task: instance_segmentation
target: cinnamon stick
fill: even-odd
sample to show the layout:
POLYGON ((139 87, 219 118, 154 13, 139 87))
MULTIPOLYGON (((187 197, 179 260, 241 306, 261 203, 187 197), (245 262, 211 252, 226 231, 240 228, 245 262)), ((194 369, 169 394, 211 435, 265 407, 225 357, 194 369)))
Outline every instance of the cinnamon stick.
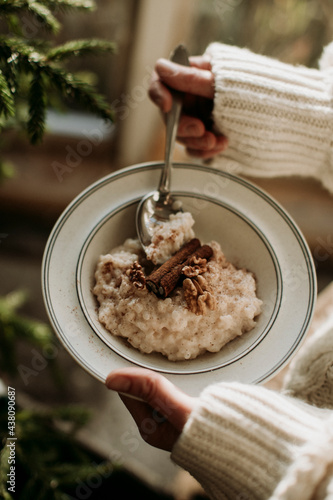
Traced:
POLYGON ((183 262, 174 267, 160 279, 158 290, 158 295, 165 298, 173 291, 180 279, 182 274, 182 270, 185 266, 190 265, 192 258, 194 257, 208 260, 212 256, 213 252, 212 248, 208 245, 203 245, 196 250, 183 262))
POLYGON ((194 238, 187 242, 184 246, 162 265, 151 273, 146 279, 146 285, 148 289, 159 295, 159 286, 161 279, 175 267, 181 264, 201 246, 200 240, 198 238, 194 238))

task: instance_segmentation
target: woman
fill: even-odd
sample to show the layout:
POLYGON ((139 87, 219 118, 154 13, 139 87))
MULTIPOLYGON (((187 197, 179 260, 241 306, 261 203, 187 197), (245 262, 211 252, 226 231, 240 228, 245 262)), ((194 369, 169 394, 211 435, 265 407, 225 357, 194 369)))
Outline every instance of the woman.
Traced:
MULTIPOLYGON (((208 386, 197 399, 186 395, 160 374, 139 368, 125 369, 111 372, 106 382, 109 389, 140 398, 142 402, 122 395, 122 399, 136 422, 143 438, 152 445, 170 451, 173 460, 192 474, 201 484, 211 499, 303 499, 333 499, 333 317, 313 336, 293 361, 284 392, 278 393, 259 386, 228 382, 208 386)), ((177 137, 186 147, 190 155, 211 161, 213 165, 234 172, 257 176, 297 175, 315 177, 333 194, 332 130, 333 126, 333 43, 324 50, 317 70, 288 65, 244 49, 213 43, 202 57, 192 57, 190 69, 163 59, 157 61, 149 95, 164 113, 170 109, 172 100, 168 86, 186 92, 186 99, 177 137)))

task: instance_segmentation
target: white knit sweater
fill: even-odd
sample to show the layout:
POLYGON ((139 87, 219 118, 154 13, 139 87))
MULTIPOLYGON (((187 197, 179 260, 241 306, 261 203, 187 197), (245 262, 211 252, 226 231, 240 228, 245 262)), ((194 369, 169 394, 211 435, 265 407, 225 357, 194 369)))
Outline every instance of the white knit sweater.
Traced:
POLYGON ((236 383, 221 383, 207 388, 201 395, 198 406, 192 413, 172 452, 172 457, 174 461, 192 474, 201 484, 212 500, 267 500, 298 500, 330 498, 325 489, 321 497, 315 496, 316 490, 328 482, 333 495, 333 416, 331 411, 318 409, 294 399, 259 386, 249 386, 236 383), (330 466, 331 474, 326 473, 330 466))
POLYGON ((320 61, 320 70, 312 69, 301 66, 292 66, 264 56, 255 54, 248 50, 213 42, 206 51, 210 57, 215 80, 216 91, 213 115, 217 130, 228 137, 229 143, 227 150, 216 158, 215 165, 228 171, 242 173, 252 176, 280 176, 289 175, 312 176, 321 181, 333 193, 333 161, 332 154, 333 110, 332 106, 333 92, 333 44, 329 45, 325 50, 320 61))
MULTIPOLYGON (((284 393, 277 393, 260 386, 252 386, 236 383, 221 383, 205 388, 172 452, 173 460, 188 471, 200 482, 211 499, 250 500, 333 500, 333 319, 323 329, 296 359, 284 393)), ((315 176, 333 193, 332 130, 333 44, 326 49, 321 60, 321 71, 286 65, 262 56, 255 55, 247 50, 213 43, 207 50, 211 57, 216 80, 216 91, 214 117, 217 129, 229 137, 230 148, 216 159, 215 166, 253 175, 267 176, 290 175, 315 176)))

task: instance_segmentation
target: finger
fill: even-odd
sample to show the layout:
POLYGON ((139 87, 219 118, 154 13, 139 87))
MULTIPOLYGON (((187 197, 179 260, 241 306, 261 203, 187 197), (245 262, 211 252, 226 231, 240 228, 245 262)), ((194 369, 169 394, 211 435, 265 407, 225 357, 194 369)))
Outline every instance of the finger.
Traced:
POLYGON ((189 58, 191 66, 194 66, 198 68, 207 70, 211 70, 211 61, 209 56, 203 55, 201 56, 190 56, 189 58))
POLYGON ((139 401, 127 396, 122 393, 120 396, 121 399, 128 410, 132 415, 135 422, 140 430, 141 426, 141 423, 147 419, 151 419, 157 424, 163 424, 167 422, 167 418, 162 415, 158 410, 154 409, 146 403, 139 401))
POLYGON ((188 149, 193 150, 198 150, 207 151, 218 150, 219 152, 225 150, 228 144, 228 139, 224 136, 216 135, 210 131, 206 131, 201 137, 187 137, 178 138, 179 142, 185 145, 188 149))
POLYGON ((189 155, 193 157, 204 159, 210 159, 226 150, 228 146, 228 139, 224 136, 216 136, 216 140, 215 145, 211 148, 202 148, 198 147, 198 143, 194 144, 188 144, 186 150, 189 155))
POLYGON ((147 403, 137 400, 133 399, 132 396, 128 397, 123 393, 118 393, 121 399, 128 410, 131 414, 134 420, 138 427, 140 427, 140 423, 145 419, 151 417, 151 407, 147 405, 147 403))
POLYGON ((205 132, 201 137, 198 137, 178 138, 179 142, 180 142, 190 149, 205 150, 211 150, 215 148, 216 147, 217 139, 215 135, 212 132, 206 131, 205 132))
POLYGON ((178 128, 177 137, 180 138, 188 138, 192 137, 196 138, 201 137, 205 134, 205 128, 204 124, 200 119, 186 115, 181 115, 178 128))
POLYGON ((156 63, 155 70, 160 80, 165 84, 177 90, 189 93, 211 99, 214 97, 214 77, 211 71, 205 69, 201 69, 194 66, 185 66, 174 63, 166 59, 159 59, 156 63))
POLYGON ((217 147, 210 150, 203 150, 187 148, 186 150, 189 156, 190 156, 202 159, 210 159, 214 157, 223 152, 226 148, 224 147, 217 147))
MULTIPOLYGON (((170 92, 167 87, 163 84, 157 71, 153 71, 148 92, 151 99, 164 113, 168 112, 171 108, 172 102, 172 97, 170 92)), ((211 67, 210 58, 207 56, 190 56, 190 63, 192 67, 203 70, 211 71, 211 67)), ((209 92, 209 96, 211 99, 211 88, 209 92)), ((210 79, 213 77, 210 75, 210 79)))
MULTIPOLYGON (((194 399, 184 393, 159 373, 141 368, 134 367, 119 370, 111 372, 107 378, 106 384, 109 389, 135 396, 143 400, 169 420, 177 429, 181 431, 186 421, 194 406, 194 399)), ((134 404, 141 404, 138 400, 134 404)))
POLYGON ((161 82, 159 77, 157 73, 153 72, 151 79, 150 85, 148 91, 149 96, 154 103, 160 108, 163 113, 169 112, 172 106, 172 97, 170 92, 165 85, 161 82))
POLYGON ((171 423, 156 410, 152 409, 147 403, 143 403, 123 395, 120 396, 125 406, 132 416, 137 426, 141 436, 148 444, 167 451, 171 451, 182 430, 176 429, 171 423))

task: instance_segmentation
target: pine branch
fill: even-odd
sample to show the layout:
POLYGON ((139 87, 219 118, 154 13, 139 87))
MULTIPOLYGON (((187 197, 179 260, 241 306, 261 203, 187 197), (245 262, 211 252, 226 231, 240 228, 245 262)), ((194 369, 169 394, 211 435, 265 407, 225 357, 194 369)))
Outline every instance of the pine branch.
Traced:
POLYGON ((5 17, 11 14, 30 13, 36 16, 43 18, 50 15, 53 17, 51 13, 53 11, 67 11, 71 10, 86 11, 92 11, 96 9, 95 0, 43 0, 42 2, 38 2, 35 0, 0 0, 0 15, 5 17), (40 12, 40 7, 45 8, 40 12))
POLYGON ((21 316, 17 311, 26 301, 27 294, 21 290, 18 290, 0 298, 0 362, 1 370, 11 375, 17 374, 17 367, 16 348, 18 340, 28 341, 37 346, 43 347, 50 344, 54 340, 54 336, 50 327, 46 324, 27 318, 21 316))
POLYGON ((35 58, 40 59, 44 57, 40 52, 38 53, 36 49, 38 46, 38 42, 31 45, 27 42, 17 37, 10 37, 0 36, 0 61, 2 60, 5 65, 13 66, 13 63, 17 64, 19 60, 23 61, 23 58, 26 58, 32 62, 35 58))
POLYGON ((110 107, 103 97, 96 92, 94 88, 78 79, 75 75, 58 68, 47 65, 46 64, 43 68, 43 72, 47 77, 51 85, 53 85, 60 93, 63 97, 71 99, 76 102, 82 104, 87 109, 106 120, 113 120, 113 113, 110 107))
MULTIPOLYGON (((61 68, 52 64, 52 60, 49 63, 45 55, 37 51, 34 47, 24 44, 18 39, 14 38, 10 39, 1 38, 0 41, 0 62, 6 54, 8 62, 8 53, 12 54, 15 58, 14 62, 18 70, 24 73, 33 75, 37 72, 43 76, 46 82, 56 88, 62 97, 66 99, 71 99, 76 102, 81 104, 98 116, 107 120, 113 120, 113 114, 109 106, 106 102, 103 96, 99 95, 92 86, 82 81, 73 74, 68 72, 61 68)), ((39 104, 41 107, 41 102, 39 99, 39 104)))
POLYGON ((28 135, 32 144, 36 144, 41 141, 44 133, 45 127, 46 108, 46 104, 44 94, 44 90, 42 74, 39 71, 35 73, 30 86, 28 98, 29 106, 29 116, 27 124, 27 129, 28 135))
POLYGON ((101 477, 109 477, 116 469, 120 469, 120 466, 116 466, 110 462, 99 463, 101 464, 90 463, 86 464, 78 463, 79 464, 68 463, 56 464, 48 469, 48 474, 52 477, 56 477, 59 487, 68 487, 72 486, 74 481, 77 482, 81 481, 84 482, 90 477, 94 475, 101 477))
POLYGON ((22 36, 22 32, 21 25, 19 17, 15 14, 11 14, 4 16, 8 26, 8 29, 10 33, 14 33, 17 35, 22 36))
POLYGON ((21 410, 17 418, 18 425, 28 425, 29 421, 35 421, 36 432, 39 425, 40 426, 52 425, 57 421, 65 422, 73 424, 72 425, 69 432, 72 438, 75 436, 77 431, 87 424, 91 417, 91 413, 85 408, 73 405, 71 406, 57 407, 50 409, 41 410, 37 411, 33 409, 27 409, 21 410))
POLYGON ((13 499, 12 495, 9 494, 8 490, 8 486, 7 482, 8 478, 7 474, 9 473, 9 449, 8 447, 4 445, 2 449, 0 451, 0 498, 4 500, 11 500, 13 499))
POLYGON ((45 3, 43 4, 34 0, 0 0, 0 11, 3 16, 7 16, 13 14, 19 14, 23 12, 30 14, 36 18, 40 22, 44 28, 56 33, 60 30, 60 24, 45 3))
MULTIPOLYGON (((17 443, 15 451, 16 468, 20 471, 20 481, 23 486, 19 496, 20 500, 40 499, 44 500, 72 498, 68 493, 77 487, 78 481, 87 482, 93 475, 97 476, 103 480, 122 469, 120 464, 114 464, 110 461, 95 463, 95 458, 77 442, 73 428, 79 422, 85 426, 90 413, 83 407, 74 406, 74 407, 53 408, 44 410, 22 409, 17 407, 16 416, 16 429, 17 443)), ((0 407, 0 440, 8 434, 8 405, 3 403, 0 407)), ((9 448, 4 446, 5 453, 0 462, 0 479, 3 478, 3 484, 7 480, 9 448)), ((0 499, 1 495, 1 480, 0 482, 0 499)))
POLYGON ((4 75, 0 69, 0 115, 3 114, 6 118, 10 116, 14 116, 15 112, 15 106, 13 97, 8 85, 8 83, 4 75))
POLYGON ((4 37, 0 37, 0 65, 2 73, 7 81, 8 87, 13 94, 12 88, 16 90, 17 83, 16 72, 17 72, 16 67, 16 59, 13 55, 13 51, 9 45, 8 46, 8 41, 4 37))
POLYGON ((73 56, 77 57, 81 57, 85 55, 92 54, 110 52, 114 53, 116 49, 115 44, 111 42, 100 40, 92 39, 87 40, 80 40, 70 41, 65 43, 50 50, 46 53, 46 57, 48 61, 61 61, 69 57, 73 56))
POLYGON ((91 11, 95 10, 96 6, 94 0, 45 0, 45 4, 52 10, 58 9, 65 10, 86 10, 91 11))
POLYGON ((58 12, 81 11, 86 11, 90 12, 95 10, 96 6, 93 0, 45 0, 41 1, 29 0, 0 0, 0 17, 2 16, 6 22, 10 31, 20 36, 24 36, 23 33, 22 26, 24 19, 23 15, 29 14, 37 19, 40 24, 46 29, 56 34, 60 30, 61 26, 57 19, 52 13, 52 11, 58 12))
POLYGON ((51 101, 56 92, 67 106, 71 100, 104 119, 113 121, 114 116, 104 97, 99 94, 93 86, 83 81, 78 75, 69 73, 61 66, 62 62, 71 57, 80 57, 91 54, 111 52, 115 52, 115 44, 108 41, 95 39, 70 41, 59 46, 50 48, 48 42, 32 38, 28 40, 20 36, 20 17, 27 12, 35 16, 43 26, 53 31, 58 30, 58 23, 51 10, 62 9, 75 9, 92 10, 95 6, 93 0, 0 0, 0 12, 15 29, 17 36, 0 36, 0 126, 1 121, 7 125, 11 116, 18 122, 19 118, 20 102, 28 101, 28 115, 25 119, 27 126, 27 132, 31 143, 35 144, 41 141, 45 128, 46 107, 51 101), (48 90, 52 88, 57 91, 50 94, 50 99, 48 90))
POLYGON ((41 22, 44 27, 54 33, 58 33, 60 29, 61 25, 46 6, 38 2, 34 1, 28 1, 28 8, 30 13, 35 16, 38 21, 41 22))

